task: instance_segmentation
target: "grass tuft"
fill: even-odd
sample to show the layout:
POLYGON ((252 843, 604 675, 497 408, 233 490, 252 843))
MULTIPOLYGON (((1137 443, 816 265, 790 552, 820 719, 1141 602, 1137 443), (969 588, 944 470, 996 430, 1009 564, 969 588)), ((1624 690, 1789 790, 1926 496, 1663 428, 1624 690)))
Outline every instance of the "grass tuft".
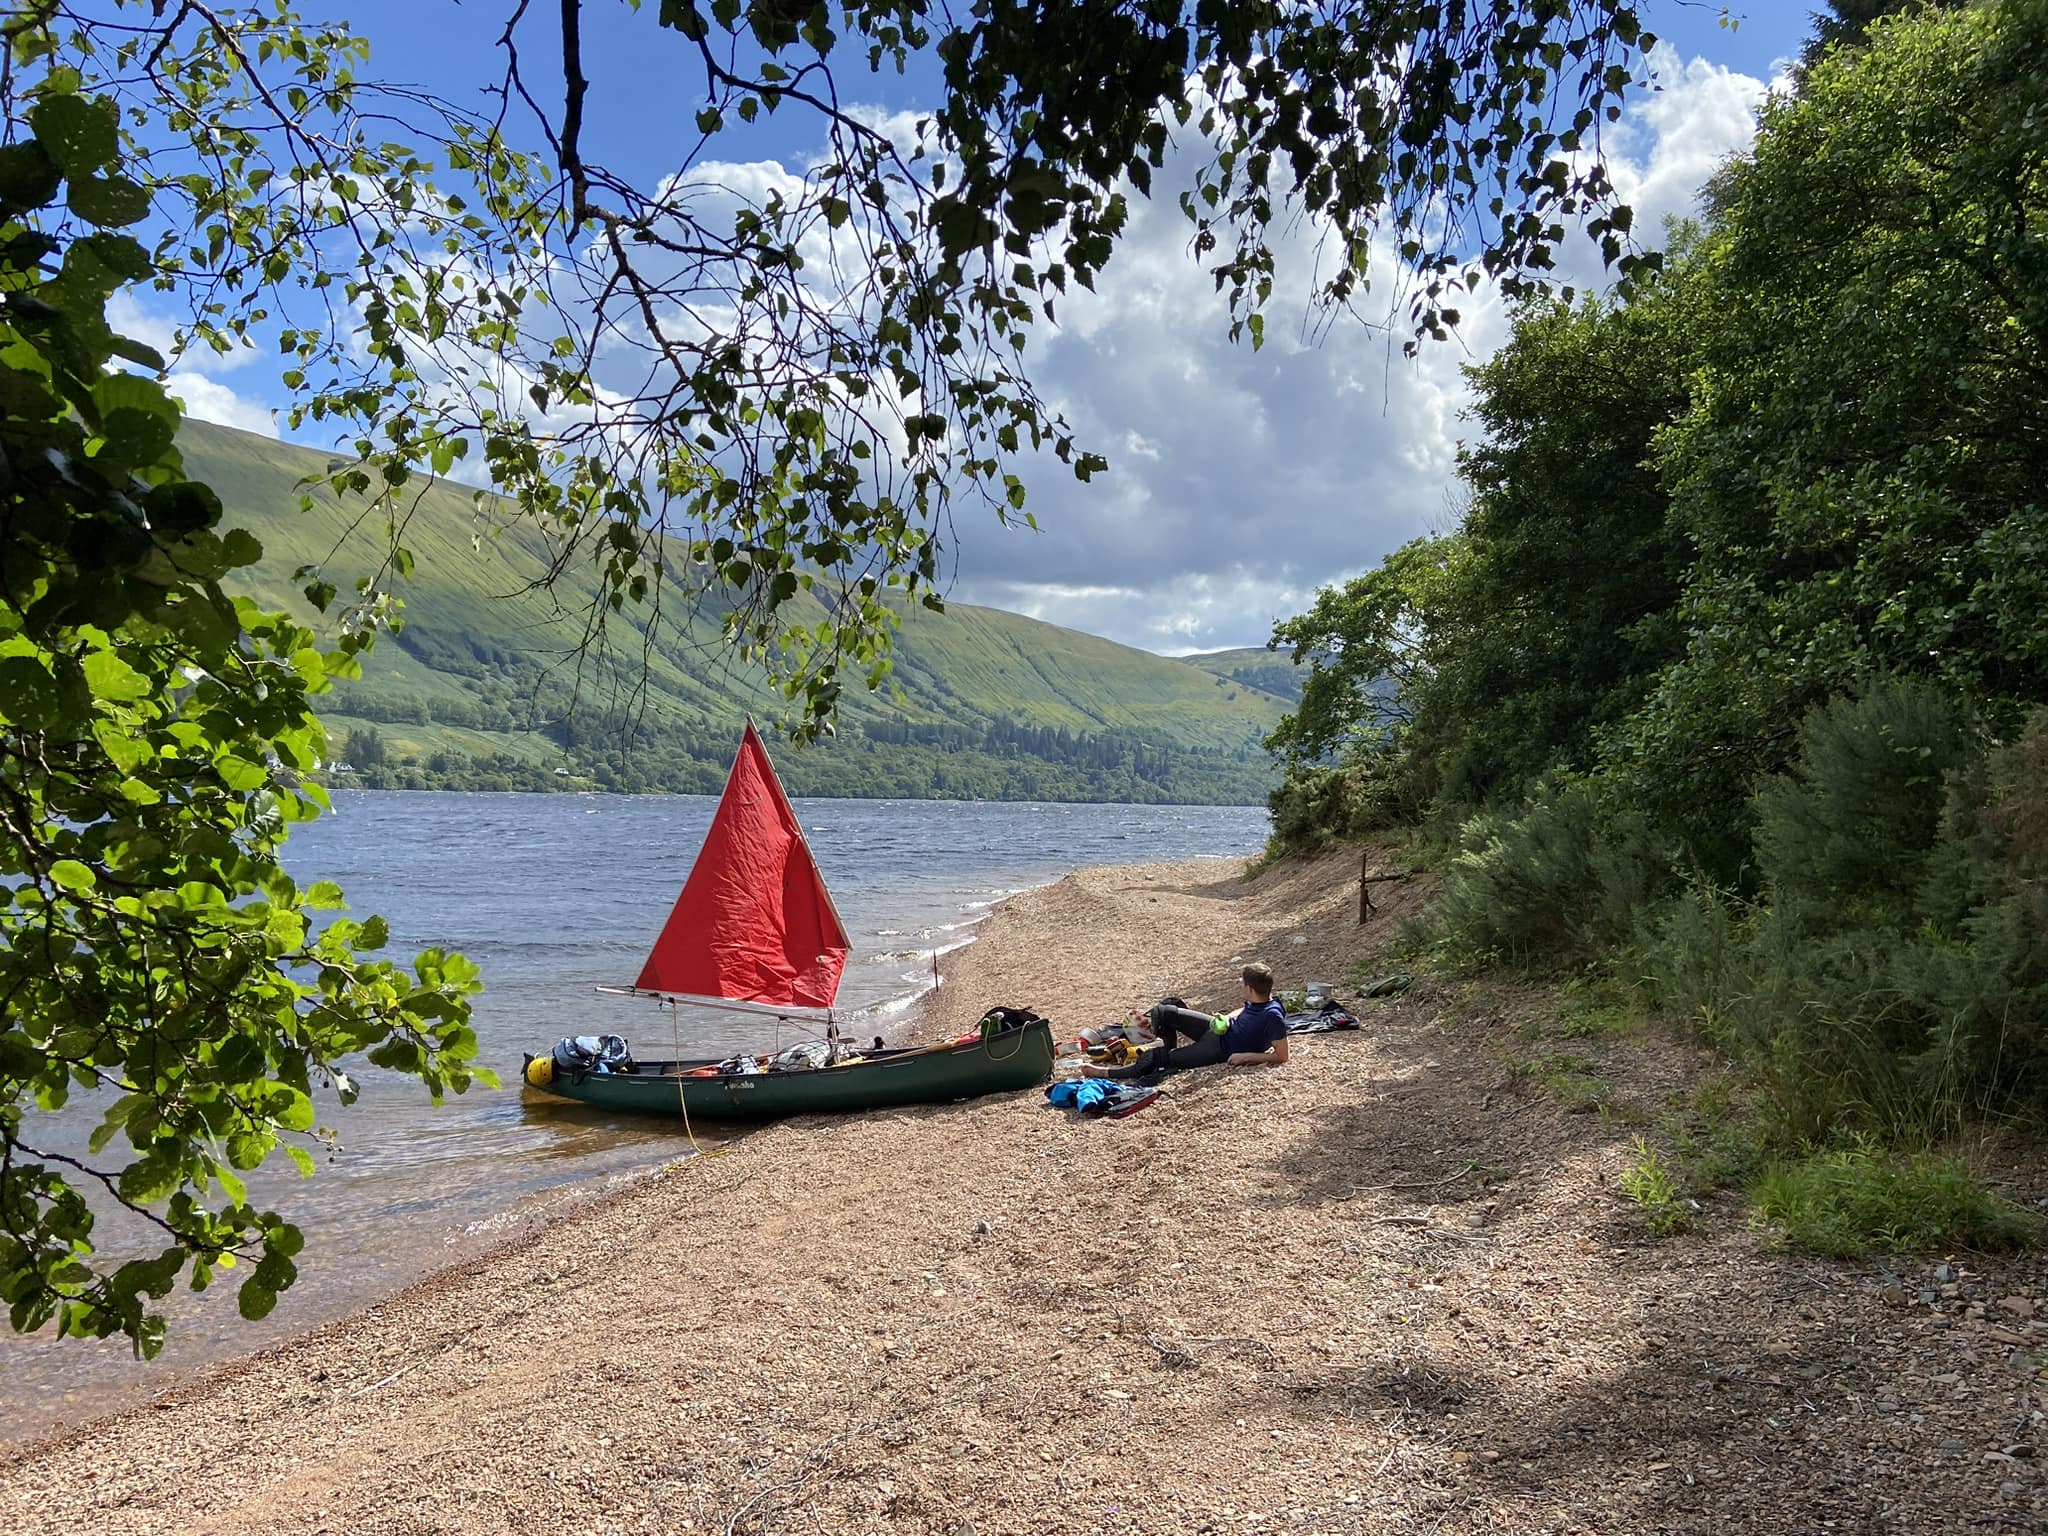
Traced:
POLYGON ((1665 1238, 1687 1230, 1691 1224, 1690 1210, 1682 1199, 1672 1174, 1659 1152, 1639 1135, 1635 1141, 1637 1160, 1620 1176, 1623 1193, 1641 1209, 1646 1227, 1653 1237, 1665 1238))
POLYGON ((1905 1156, 1884 1153, 1867 1142, 1819 1151, 1767 1167, 1751 1189, 1759 1216, 1779 1228, 1787 1245, 1832 1257, 1853 1259, 1874 1251, 1907 1252, 1961 1248, 1992 1252, 2013 1251, 2037 1245, 2043 1237, 2038 1221, 1981 1185, 1960 1161, 1928 1154, 1905 1156))

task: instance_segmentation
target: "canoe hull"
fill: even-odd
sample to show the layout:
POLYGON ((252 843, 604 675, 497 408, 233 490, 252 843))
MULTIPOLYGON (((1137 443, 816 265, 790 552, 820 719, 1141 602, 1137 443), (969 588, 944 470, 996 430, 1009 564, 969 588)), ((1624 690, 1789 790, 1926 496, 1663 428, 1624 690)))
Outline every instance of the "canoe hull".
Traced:
MULTIPOLYGON (((545 1085, 527 1084, 535 1091, 606 1110, 679 1119, 685 1107, 692 1120, 758 1120, 817 1113, 840 1113, 937 1103, 1034 1087, 1049 1079, 1055 1054, 1050 1026, 1042 1020, 1025 1028, 962 1044, 876 1053, 857 1063, 822 1069, 727 1076, 677 1076, 674 1063, 650 1062, 633 1074, 572 1073, 556 1067, 545 1085)), ((684 1073, 709 1063, 683 1062, 684 1073)))

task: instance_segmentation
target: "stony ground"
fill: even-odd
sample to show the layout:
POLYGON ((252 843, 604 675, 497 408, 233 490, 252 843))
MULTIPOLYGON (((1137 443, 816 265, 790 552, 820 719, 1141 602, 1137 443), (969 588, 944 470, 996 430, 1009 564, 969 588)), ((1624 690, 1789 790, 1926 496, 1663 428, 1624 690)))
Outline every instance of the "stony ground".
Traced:
MULTIPOLYGON (((1708 1205, 1691 1234, 1652 1242, 1615 1190, 1636 1133, 1692 1075, 1682 1045, 1617 1035, 1557 1041, 1555 998, 1424 984, 1353 1033, 1305 1040, 1287 1067, 1189 1075, 1157 1106, 1122 1122, 1073 1121, 1032 1096, 773 1128, 686 1163, 349 1321, 202 1378, 147 1407, 18 1454, 0 1476, 0 1531, 35 1532, 862 1532, 980 1536, 1003 1532, 1917 1532, 2048 1530, 2048 1289, 2040 1263, 1947 1256, 1886 1267, 1777 1256, 1735 1203, 1708 1205)), ((935 1025, 953 1028, 992 1002, 1030 1003, 1074 1030, 1174 990, 1201 1004, 1233 1001, 1231 956, 1267 957, 1287 981, 1342 980, 1419 897, 1415 886, 1376 887, 1384 912, 1358 927, 1356 853, 1244 882, 1214 863, 1087 872, 1014 901, 952 965, 935 1025)))

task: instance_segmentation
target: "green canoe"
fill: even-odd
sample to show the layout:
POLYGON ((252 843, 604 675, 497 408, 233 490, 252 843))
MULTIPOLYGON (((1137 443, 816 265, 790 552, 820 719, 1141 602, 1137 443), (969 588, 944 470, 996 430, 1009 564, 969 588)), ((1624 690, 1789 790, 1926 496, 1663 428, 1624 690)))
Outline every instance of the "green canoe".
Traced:
POLYGON ((603 1109, 680 1118, 684 1107, 693 1120, 763 1119, 812 1113, 851 1112, 941 1102, 1034 1087, 1050 1078, 1055 1053, 1050 1025, 1043 1020, 986 1038, 932 1047, 872 1051, 858 1060, 826 1068, 723 1076, 688 1075, 716 1065, 708 1061, 639 1061, 632 1072, 589 1073, 562 1069, 551 1057, 526 1056, 522 1078, 532 1089, 603 1109))

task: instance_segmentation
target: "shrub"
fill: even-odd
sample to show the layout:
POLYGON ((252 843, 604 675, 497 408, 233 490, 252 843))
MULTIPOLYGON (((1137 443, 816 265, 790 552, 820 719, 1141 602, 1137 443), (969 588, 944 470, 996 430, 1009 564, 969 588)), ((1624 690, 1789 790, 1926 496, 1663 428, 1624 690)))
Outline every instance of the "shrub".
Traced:
POLYGON ((1905 1157, 1884 1154, 1866 1142, 1821 1151, 1770 1166, 1752 1190, 1759 1215, 1780 1228, 1787 1244, 1832 1257, 1855 1258, 1871 1251, 1908 1252, 1962 1247, 1984 1251, 2014 1251, 2040 1242, 2040 1223, 1976 1182, 1959 1161, 1928 1155, 1905 1157))
POLYGON ((1291 765, 1281 784, 1269 793, 1268 804, 1274 827, 1268 854, 1315 851, 1336 841, 1414 824, 1419 819, 1423 796, 1414 780, 1415 765, 1407 754, 1389 747, 1371 746, 1358 749, 1337 765, 1318 767, 1291 765))
POLYGON ((2048 1101, 2048 894, 2044 894, 2048 715, 2038 715, 2016 743, 1989 749, 1972 737, 1962 712, 1923 684, 1882 680, 1860 696, 1816 710, 1804 727, 1795 769, 1768 782, 1758 794, 1757 902, 1705 887, 1664 905, 1645 927, 1636 969, 1655 1003, 1697 1021, 1713 1041, 1757 1068, 1767 1133, 1779 1145, 1819 1144, 1851 1129, 1923 1146, 1951 1133, 1971 1114, 2039 1111, 2048 1101))
POLYGON ((1756 865, 1769 900, 1780 916, 1816 933, 1906 925, 1917 915, 1917 897, 1942 831, 1951 778, 1979 753, 1963 710, 1930 683, 1900 678, 1883 680, 1857 696, 1842 697, 1811 712, 1800 731, 1798 760, 1788 772, 1768 778, 1757 794, 1756 865))
POLYGON ((1524 968, 1553 971, 1585 962, 1630 939, 1644 912, 1670 884, 1668 862, 1655 856, 1647 826, 1629 811, 1602 805, 1596 787, 1582 781, 1560 791, 1541 790, 1519 814, 1481 814, 1464 824, 1432 920, 1436 940, 1452 959, 1469 964, 1505 963, 1524 968))

